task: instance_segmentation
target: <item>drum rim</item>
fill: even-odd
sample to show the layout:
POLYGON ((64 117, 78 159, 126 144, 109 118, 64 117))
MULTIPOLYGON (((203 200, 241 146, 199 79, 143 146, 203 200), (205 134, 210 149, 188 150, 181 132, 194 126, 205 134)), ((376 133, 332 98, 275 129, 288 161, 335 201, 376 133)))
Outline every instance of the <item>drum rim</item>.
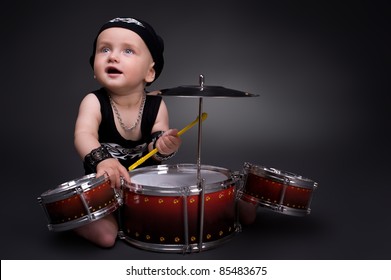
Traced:
POLYGON ((133 238, 127 235, 124 231, 120 230, 118 234, 119 239, 124 241, 124 242, 134 246, 140 249, 157 252, 168 253, 191 253, 200 252, 203 250, 208 250, 213 249, 219 246, 224 244, 229 241, 237 235, 240 231, 240 227, 238 224, 233 232, 217 240, 211 241, 203 241, 200 248, 199 243, 191 243, 186 245, 185 243, 177 244, 166 244, 150 243, 141 241, 133 238))
POLYGON ((318 183, 310 179, 294 173, 279 169, 271 167, 267 167, 262 165, 258 165, 247 162, 245 162, 243 168, 246 174, 250 171, 256 175, 260 176, 263 175, 268 178, 281 182, 283 184, 287 184, 293 186, 301 187, 309 189, 315 189, 318 183))
MULTIPOLYGON (((194 195, 199 193, 202 191, 199 190, 196 182, 182 186, 177 186, 170 188, 162 188, 158 186, 154 185, 145 185, 137 183, 131 182, 125 184, 124 188, 131 190, 137 193, 152 194, 156 194, 160 196, 175 194, 179 195, 190 194, 194 195), (161 190, 161 192, 157 192, 157 190, 161 190)), ((214 183, 206 184, 205 193, 209 193, 224 189, 235 185, 235 180, 234 180, 232 171, 226 168, 216 166, 208 165, 201 165, 201 170, 214 171, 221 173, 227 176, 227 179, 214 183)), ((198 168, 197 164, 185 163, 179 164, 170 164, 156 165, 139 168, 129 171, 130 178, 132 182, 132 177, 136 175, 143 174, 145 171, 150 172, 163 172, 167 173, 171 170, 189 170, 187 169, 196 170, 198 168)))
POLYGON ((48 222, 49 222, 47 226, 50 232, 51 231, 57 232, 64 231, 65 231, 77 228, 90 223, 94 221, 98 220, 112 213, 120 207, 120 201, 119 203, 118 200, 113 203, 108 205, 105 207, 101 209, 99 209, 89 214, 70 221, 68 221, 61 223, 54 223, 53 224, 48 215, 48 222))
POLYGON ((109 180, 109 179, 104 176, 96 177, 96 173, 91 173, 60 184, 55 187, 56 188, 49 189, 41 194, 38 198, 38 200, 44 203, 48 203, 58 201, 58 200, 67 198, 76 194, 76 188, 80 188, 84 191, 87 191, 96 187, 100 185, 109 180))

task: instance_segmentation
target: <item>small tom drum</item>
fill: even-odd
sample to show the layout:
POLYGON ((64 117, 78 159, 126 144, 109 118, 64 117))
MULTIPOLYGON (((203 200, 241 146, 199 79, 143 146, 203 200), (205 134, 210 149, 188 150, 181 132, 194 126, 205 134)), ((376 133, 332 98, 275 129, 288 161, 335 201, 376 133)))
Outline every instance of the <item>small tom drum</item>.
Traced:
POLYGON ((159 252, 178 252, 187 253, 212 248, 231 238, 237 230, 236 211, 236 203, 237 193, 235 181, 228 170, 223 168, 202 165, 198 172, 197 165, 191 164, 181 164, 177 165, 161 165, 145 167, 130 171, 131 183, 124 186, 123 191, 124 202, 120 212, 121 214, 120 238, 139 248, 159 252), (202 179, 202 189, 198 185, 198 174, 202 179))
POLYGON ((244 174, 243 179, 243 186, 241 190, 241 199, 246 201, 258 203, 259 205, 284 214, 299 216, 304 216, 311 213, 310 204, 312 199, 313 191, 317 188, 317 183, 309 179, 292 173, 279 170, 274 168, 270 168, 249 163, 245 163, 243 169, 244 174))
POLYGON ((60 231, 69 230, 84 225, 101 218, 115 211, 121 203, 122 198, 119 192, 111 187, 109 179, 103 176, 96 178, 96 174, 89 174, 77 179, 69 181, 58 186, 43 193, 38 197, 38 201, 42 207, 48 219, 48 227, 50 231, 60 231))

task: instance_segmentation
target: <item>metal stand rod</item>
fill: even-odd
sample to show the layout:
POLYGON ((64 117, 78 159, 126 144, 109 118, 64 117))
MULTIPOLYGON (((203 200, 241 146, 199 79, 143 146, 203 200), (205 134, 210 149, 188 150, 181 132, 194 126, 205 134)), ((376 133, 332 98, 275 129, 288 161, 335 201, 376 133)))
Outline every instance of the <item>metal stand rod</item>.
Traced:
MULTIPOLYGON (((198 139, 197 162, 197 186, 200 191, 200 211, 199 215, 200 220, 199 243, 199 251, 200 253, 202 249, 203 239, 204 217, 204 204, 205 198, 204 181, 201 177, 201 153, 202 131, 202 121, 201 117, 203 109, 203 101, 202 97, 200 98, 199 99, 199 108, 198 135, 198 139)), ((200 74, 199 81, 201 89, 202 90, 204 83, 204 76, 200 74)))
POLYGON ((200 182, 200 178, 201 176, 200 172, 201 168, 201 151, 202 133, 202 117, 201 119, 202 111, 202 107, 203 99, 201 98, 199 98, 199 106, 198 129, 198 138, 197 157, 197 178, 198 183, 200 182))
POLYGON ((189 249, 189 235, 188 216, 188 208, 187 201, 188 193, 187 189, 184 189, 183 192, 182 196, 183 202, 184 220, 184 236, 185 244, 183 249, 183 253, 187 252, 189 249))

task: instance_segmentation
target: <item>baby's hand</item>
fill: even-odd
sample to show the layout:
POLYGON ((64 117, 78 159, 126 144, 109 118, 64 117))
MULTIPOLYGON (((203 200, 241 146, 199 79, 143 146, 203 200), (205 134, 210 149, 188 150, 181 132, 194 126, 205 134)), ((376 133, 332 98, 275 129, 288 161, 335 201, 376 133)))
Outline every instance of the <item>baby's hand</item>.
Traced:
POLYGON ((178 130, 176 129, 169 129, 157 140, 156 147, 161 155, 169 155, 177 151, 179 148, 182 142, 181 138, 178 135, 178 130))
POLYGON ((126 182, 130 182, 130 176, 127 169, 123 166, 121 164, 117 159, 113 158, 109 158, 102 161, 97 165, 97 170, 96 177, 99 177, 103 175, 108 177, 110 180, 112 189, 113 188, 120 188, 124 181, 126 182))

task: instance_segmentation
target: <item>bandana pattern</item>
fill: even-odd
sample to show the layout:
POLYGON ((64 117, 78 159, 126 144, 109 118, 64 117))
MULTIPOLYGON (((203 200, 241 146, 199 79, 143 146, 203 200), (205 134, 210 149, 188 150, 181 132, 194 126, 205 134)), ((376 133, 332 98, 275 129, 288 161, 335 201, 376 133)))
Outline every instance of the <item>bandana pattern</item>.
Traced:
POLYGON ((109 21, 110 22, 122 22, 131 24, 135 24, 144 28, 146 27, 143 24, 137 20, 133 18, 115 18, 109 21))

